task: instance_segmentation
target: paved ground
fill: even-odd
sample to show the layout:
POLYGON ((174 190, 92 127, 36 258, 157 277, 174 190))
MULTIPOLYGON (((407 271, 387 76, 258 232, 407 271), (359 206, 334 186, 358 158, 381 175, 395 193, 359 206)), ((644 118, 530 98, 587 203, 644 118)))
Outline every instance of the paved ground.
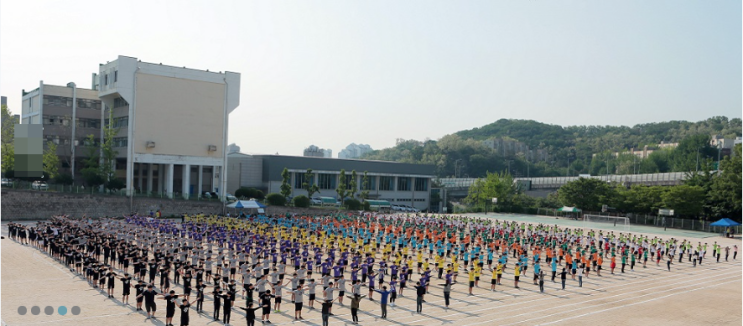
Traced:
MULTIPOLYGON (((378 301, 363 300, 360 314, 360 324, 391 325, 594 325, 631 325, 636 324, 661 325, 742 325, 742 281, 741 256, 735 261, 715 263, 708 256, 703 265, 694 268, 686 261, 672 265, 672 272, 666 271, 664 262, 658 267, 649 263, 647 270, 640 267, 624 274, 610 275, 606 270, 601 278, 592 274, 584 280, 584 286, 580 289, 576 281, 568 280, 567 290, 559 290, 559 283, 546 282, 544 295, 528 281, 520 283, 521 289, 514 289, 511 269, 507 270, 501 285, 491 292, 488 272, 472 296, 468 296, 466 285, 462 283, 455 285, 450 308, 444 311, 442 291, 436 279, 431 287, 422 314, 416 314, 414 292, 406 288, 405 296, 398 299, 398 307, 388 307, 388 320, 379 319, 378 301)), ((87 283, 38 250, 4 239, 1 243, 2 320, 9 325, 164 325, 164 301, 158 304, 157 320, 146 320, 146 316, 120 303, 121 283, 117 283, 116 300, 108 299, 105 294, 89 287, 87 283), (59 306, 66 306, 68 313, 62 317, 57 311, 59 306), (40 306, 40 315, 31 315, 31 306, 40 306), (73 315, 68 311, 74 306, 80 307, 80 315, 73 315), (55 312, 49 316, 43 313, 46 306, 52 306, 55 312), (18 306, 25 306, 29 311, 24 316, 18 313, 18 306)), ((285 300, 282 314, 271 313, 273 325, 321 325, 320 312, 307 309, 303 310, 304 322, 293 322, 293 306, 285 300)), ((331 325, 350 325, 350 310, 346 307, 335 304, 331 325)), ((698 239, 686 238, 695 241, 741 246, 741 241, 717 237, 698 239)), ((192 311, 190 325, 223 325, 192 311)), ((245 323, 244 315, 235 311, 232 316, 232 324, 238 325, 245 323)), ((210 317, 213 304, 208 298, 205 307, 210 317)), ((244 301, 239 298, 235 305, 244 306, 244 301)), ((173 324, 180 324, 177 315, 173 324)))

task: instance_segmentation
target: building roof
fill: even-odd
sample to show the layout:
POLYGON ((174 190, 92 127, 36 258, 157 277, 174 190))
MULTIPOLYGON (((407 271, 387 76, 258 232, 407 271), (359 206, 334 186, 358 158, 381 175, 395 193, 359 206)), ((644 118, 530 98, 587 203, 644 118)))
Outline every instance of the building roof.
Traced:
POLYGON ((339 171, 344 168, 348 174, 354 170, 359 174, 363 174, 364 170, 370 173, 383 174, 391 174, 410 175, 424 177, 433 177, 435 174, 435 166, 431 165, 402 163, 396 162, 353 159, 344 159, 317 157, 294 156, 272 155, 250 155, 239 153, 233 153, 228 156, 235 157, 255 157, 263 159, 264 178, 268 176, 268 180, 281 180, 281 173, 284 168, 292 170, 305 170, 311 167, 315 172, 324 171, 339 171))

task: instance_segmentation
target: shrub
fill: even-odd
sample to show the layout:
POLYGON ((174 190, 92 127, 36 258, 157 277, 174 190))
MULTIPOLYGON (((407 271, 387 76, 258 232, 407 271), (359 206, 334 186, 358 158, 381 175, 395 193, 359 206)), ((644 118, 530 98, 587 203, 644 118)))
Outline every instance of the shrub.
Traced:
POLYGON ((285 197, 278 193, 271 193, 266 196, 266 199, 269 205, 278 206, 285 206, 286 204, 286 199, 285 197))
POLYGON ((299 195, 293 198, 293 203, 295 207, 306 208, 310 206, 310 200, 307 196, 303 195, 299 195))
POLYGON ((262 199, 265 197, 263 192, 262 191, 255 188, 242 187, 235 191, 235 197, 240 198, 249 198, 262 199))
POLYGON ((363 209, 364 211, 368 211, 372 210, 370 208, 370 203, 368 201, 364 201, 362 205, 363 205, 363 209))
POLYGON ((73 179, 71 175, 66 173, 61 173, 63 174, 59 174, 54 180, 55 183, 65 185, 69 185, 73 184, 73 179))
POLYGON ((347 209, 352 210, 360 210, 361 208, 361 204, 359 200, 353 198, 349 198, 344 201, 344 205, 347 209))

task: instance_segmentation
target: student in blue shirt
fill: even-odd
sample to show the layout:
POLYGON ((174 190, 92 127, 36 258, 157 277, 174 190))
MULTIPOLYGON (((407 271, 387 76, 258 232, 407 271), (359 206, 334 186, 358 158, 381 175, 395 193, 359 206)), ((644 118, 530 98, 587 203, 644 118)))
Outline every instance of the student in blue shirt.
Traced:
POLYGON ((386 286, 382 286, 382 290, 373 290, 381 294, 380 304, 382 313, 381 316, 382 319, 386 319, 387 315, 387 304, 389 296, 391 292, 392 291, 388 291, 386 286))

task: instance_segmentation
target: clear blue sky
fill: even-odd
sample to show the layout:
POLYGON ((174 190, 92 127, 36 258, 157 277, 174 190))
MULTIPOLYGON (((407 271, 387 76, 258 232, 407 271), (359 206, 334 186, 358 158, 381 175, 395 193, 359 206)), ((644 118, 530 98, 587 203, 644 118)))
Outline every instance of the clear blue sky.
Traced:
POLYGON ((144 61, 220 71, 228 70, 242 73, 241 105, 230 117, 230 141, 242 146, 242 152, 299 155, 310 143, 337 152, 351 142, 366 143, 377 149, 394 145, 395 139, 435 139, 460 130, 481 126, 502 118, 529 119, 560 125, 590 124, 623 125, 671 120, 697 121, 716 115, 741 118, 742 102, 741 1, 339 1, 25 1, 3 1, 0 5, 0 93, 8 97, 11 110, 19 113, 21 89, 35 89, 39 82, 62 85, 73 80, 80 87, 90 87, 90 74, 121 53, 144 61))

